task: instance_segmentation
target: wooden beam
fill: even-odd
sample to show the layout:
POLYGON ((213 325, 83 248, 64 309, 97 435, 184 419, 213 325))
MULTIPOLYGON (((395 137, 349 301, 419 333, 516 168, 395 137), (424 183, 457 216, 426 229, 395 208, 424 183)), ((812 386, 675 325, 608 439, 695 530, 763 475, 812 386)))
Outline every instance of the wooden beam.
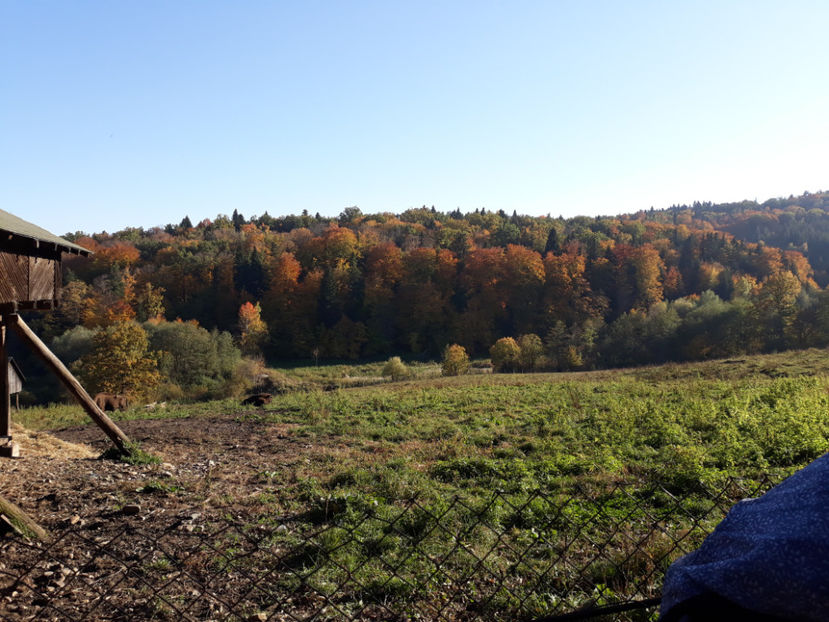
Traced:
POLYGON ((48 348, 26 324, 18 314, 10 314, 4 317, 3 323, 12 327, 16 333, 44 362, 57 376, 98 426, 104 431, 122 453, 129 453, 128 446, 131 442, 124 432, 101 410, 78 381, 65 366, 48 348))
POLYGON ((11 440, 11 416, 10 389, 8 377, 9 371, 9 362, 8 358, 6 326, 0 323, 0 441, 4 437, 11 440))
POLYGON ((37 523, 25 512, 13 503, 4 497, 0 495, 0 514, 7 518, 12 526, 20 533, 28 537, 45 541, 50 538, 49 533, 37 523))

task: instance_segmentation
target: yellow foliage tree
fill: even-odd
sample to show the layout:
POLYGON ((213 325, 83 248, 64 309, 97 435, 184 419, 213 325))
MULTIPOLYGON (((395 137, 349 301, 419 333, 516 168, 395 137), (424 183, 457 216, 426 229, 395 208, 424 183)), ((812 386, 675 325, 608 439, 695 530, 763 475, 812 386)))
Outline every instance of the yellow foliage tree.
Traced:
POLYGON ((469 367, 469 358, 464 347, 457 344, 453 344, 446 347, 443 354, 442 367, 442 374, 445 376, 453 376, 467 374, 469 367))
POLYGON ((506 337, 498 340, 490 349, 490 355, 493 367, 496 372, 514 371, 519 367, 521 351, 520 347, 513 337, 506 337))
POLYGON ((137 317, 140 321, 155 320, 162 320, 165 312, 164 299, 165 288, 161 287, 155 287, 149 282, 145 282, 137 291, 134 297, 134 307, 137 317))
POLYGON ((126 395, 133 400, 149 396, 161 380, 155 357, 148 350, 148 341, 146 333, 140 325, 133 321, 119 321, 99 330, 93 340, 93 348, 90 353, 79 360, 78 371, 86 386, 94 392, 106 392, 126 395))
POLYGON ((254 304, 247 302, 242 304, 239 311, 240 346, 243 352, 248 355, 261 354, 261 348, 267 338, 268 332, 267 326, 261 317, 261 308, 259 303, 254 304))

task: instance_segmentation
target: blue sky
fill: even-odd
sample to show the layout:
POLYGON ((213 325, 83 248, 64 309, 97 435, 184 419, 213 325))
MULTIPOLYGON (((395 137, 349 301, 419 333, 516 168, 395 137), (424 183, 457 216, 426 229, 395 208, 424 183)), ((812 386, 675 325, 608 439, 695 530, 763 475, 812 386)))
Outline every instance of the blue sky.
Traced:
POLYGON ((636 2, 563 1, 265 2, 160 1, 122 2, 3 0, 0 13, 0 207, 58 233, 163 225, 189 216, 194 222, 236 209, 245 215, 310 212, 334 215, 354 204, 365 212, 398 211, 426 204, 444 211, 487 209, 570 216, 620 213, 699 200, 724 201, 774 197, 829 188, 829 80, 828 2, 636 2))

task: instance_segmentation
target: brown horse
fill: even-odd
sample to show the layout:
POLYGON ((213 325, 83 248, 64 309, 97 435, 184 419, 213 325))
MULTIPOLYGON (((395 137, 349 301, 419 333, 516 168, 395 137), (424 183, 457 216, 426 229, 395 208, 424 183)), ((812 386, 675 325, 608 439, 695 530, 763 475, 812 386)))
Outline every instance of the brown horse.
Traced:
POLYGON ((95 395, 94 400, 100 409, 104 411, 126 410, 128 405, 127 398, 125 395, 107 393, 99 393, 95 395))

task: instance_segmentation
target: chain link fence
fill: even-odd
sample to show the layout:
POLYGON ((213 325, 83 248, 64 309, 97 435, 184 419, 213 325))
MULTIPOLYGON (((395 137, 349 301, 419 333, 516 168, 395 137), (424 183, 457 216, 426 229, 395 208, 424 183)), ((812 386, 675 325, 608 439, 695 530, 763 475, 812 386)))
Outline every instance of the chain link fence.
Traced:
POLYGON ((44 544, 9 534, 0 543, 0 618, 7 620, 225 620, 229 621, 372 620, 655 620, 663 574, 672 561, 697 547, 737 500, 761 494, 775 483, 768 480, 728 480, 714 490, 697 484, 682 494, 663 486, 623 484, 591 484, 565 494, 550 491, 494 492, 483 499, 413 500, 389 506, 346 495, 312 500, 301 512, 283 516, 259 514, 206 517, 194 512, 151 524, 126 518, 114 526, 104 522, 69 525, 44 544))

